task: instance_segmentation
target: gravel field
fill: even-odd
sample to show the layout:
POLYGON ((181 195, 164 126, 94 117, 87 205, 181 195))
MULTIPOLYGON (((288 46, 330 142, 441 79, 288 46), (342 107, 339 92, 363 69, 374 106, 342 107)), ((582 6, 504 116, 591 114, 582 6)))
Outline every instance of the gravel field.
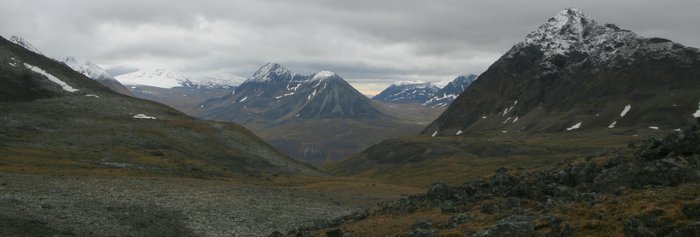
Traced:
POLYGON ((89 177, 50 176, 0 173, 0 235, 43 236, 51 235, 66 236, 266 236, 274 231, 286 232, 298 226, 309 225, 318 219, 331 219, 352 213, 357 208, 342 204, 327 194, 297 191, 289 188, 265 187, 210 180, 151 178, 89 177))

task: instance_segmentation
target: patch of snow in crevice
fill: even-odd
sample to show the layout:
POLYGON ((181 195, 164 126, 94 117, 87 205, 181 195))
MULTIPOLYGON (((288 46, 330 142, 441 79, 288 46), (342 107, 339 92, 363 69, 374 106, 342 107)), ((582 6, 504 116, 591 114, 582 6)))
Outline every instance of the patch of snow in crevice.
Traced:
POLYGON ((622 112, 621 111, 620 117, 624 117, 630 110, 631 109, 631 105, 627 104, 629 105, 626 105, 622 112))
POLYGON ((509 123, 509 119, 510 121, 512 117, 509 117, 501 123, 506 124, 508 121, 509 123))
POLYGON ((435 131, 431 136, 431 137, 435 137, 438 133, 438 131, 435 131))
POLYGON ((89 97, 101 98, 97 95, 93 94, 92 94, 87 94, 84 96, 89 97))
POLYGON ((515 105, 517 105, 518 100, 515 100, 513 104, 513 105, 508 108, 507 108, 503 111, 503 115, 501 116, 505 116, 508 113, 512 111, 515 105))
POLYGON ((245 102, 243 101, 247 100, 248 97, 247 96, 238 101, 239 102, 245 102))
POLYGON ((648 128, 655 130, 659 130, 659 127, 655 126, 651 126, 648 128))
POLYGON ((582 124, 582 122, 580 122, 566 129, 568 131, 575 130, 580 128, 582 124))
POLYGON ((143 114, 138 114, 134 116, 133 117, 133 118, 140 119, 151 119, 155 120, 156 118, 157 117, 150 116, 143 114))
POLYGON ((614 121, 607 127, 611 129, 615 127, 617 122, 618 121, 614 121))
POLYGON ((464 132, 462 130, 458 130, 460 131, 457 131, 455 135, 460 135, 464 132))
POLYGON ((519 118, 517 115, 514 120, 512 122, 514 123, 518 121, 519 119, 519 118))
POLYGON ((700 118, 700 104, 699 102, 698 109, 693 115, 693 117, 698 118, 700 118))
POLYGON ((288 96, 293 95, 296 93, 294 92, 290 92, 292 93, 288 93, 280 96, 274 97, 277 99, 278 99, 288 96))
POLYGON ((16 67, 16 63, 10 62, 8 64, 13 67, 16 67))
POLYGON ((74 92, 79 91, 79 90, 72 87, 63 81, 52 75, 40 68, 26 63, 24 63, 24 66, 36 73, 40 74, 46 77, 51 81, 61 86, 63 90, 70 92, 74 92))
POLYGON ((682 132, 682 129, 678 128, 673 131, 677 132, 682 132))

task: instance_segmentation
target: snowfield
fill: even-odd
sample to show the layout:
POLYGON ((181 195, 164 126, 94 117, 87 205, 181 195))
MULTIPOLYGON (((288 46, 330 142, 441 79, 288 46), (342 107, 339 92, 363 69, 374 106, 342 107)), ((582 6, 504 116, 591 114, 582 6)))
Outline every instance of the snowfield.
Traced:
POLYGON ((70 92, 74 92, 79 91, 79 90, 72 87, 63 81, 52 75, 40 68, 26 63, 24 63, 24 66, 36 73, 40 74, 46 77, 51 81, 61 86, 63 90, 70 92))

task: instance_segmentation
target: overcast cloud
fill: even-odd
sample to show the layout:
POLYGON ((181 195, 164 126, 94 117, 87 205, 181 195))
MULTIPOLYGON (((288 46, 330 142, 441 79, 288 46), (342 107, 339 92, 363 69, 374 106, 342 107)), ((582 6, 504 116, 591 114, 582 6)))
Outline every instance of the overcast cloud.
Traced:
POLYGON ((602 23, 612 23, 643 36, 667 38, 689 46, 700 47, 700 13, 700 0, 633 0, 609 1, 597 0, 575 1, 549 0, 526 1, 440 0, 353 0, 215 0, 205 1, 147 0, 0 0, 0 35, 7 38, 12 35, 22 36, 47 55, 57 58, 72 56, 88 59, 115 72, 152 68, 169 68, 185 72, 226 71, 247 77, 266 62, 278 62, 295 71, 306 74, 328 69, 338 73, 364 93, 373 94, 395 80, 415 80, 434 81, 454 78, 458 74, 480 73, 524 36, 562 9, 573 5, 602 23))

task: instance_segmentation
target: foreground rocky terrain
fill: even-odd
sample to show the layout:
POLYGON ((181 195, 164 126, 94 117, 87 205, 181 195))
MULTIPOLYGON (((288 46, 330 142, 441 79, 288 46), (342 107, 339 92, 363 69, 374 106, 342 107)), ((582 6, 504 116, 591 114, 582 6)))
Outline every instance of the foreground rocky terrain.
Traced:
POLYGON ((301 191, 290 188, 240 184, 236 182, 172 178, 55 176, 0 173, 0 236, 202 236, 264 236, 274 231, 287 232, 299 225, 311 225, 316 219, 331 219, 357 211, 357 201, 345 202, 353 195, 335 195, 317 192, 301 191))
POLYGON ((333 221, 291 232, 288 234, 306 236, 341 235, 345 233, 378 236, 401 233, 405 236, 457 236, 461 235, 482 236, 700 236, 700 158, 700 130, 696 126, 681 132, 672 133, 661 139, 650 139, 630 145, 630 149, 612 154, 586 157, 544 168, 524 170, 499 169, 491 176, 453 186, 442 183, 435 183, 423 194, 383 204, 372 210, 367 218, 333 221))

